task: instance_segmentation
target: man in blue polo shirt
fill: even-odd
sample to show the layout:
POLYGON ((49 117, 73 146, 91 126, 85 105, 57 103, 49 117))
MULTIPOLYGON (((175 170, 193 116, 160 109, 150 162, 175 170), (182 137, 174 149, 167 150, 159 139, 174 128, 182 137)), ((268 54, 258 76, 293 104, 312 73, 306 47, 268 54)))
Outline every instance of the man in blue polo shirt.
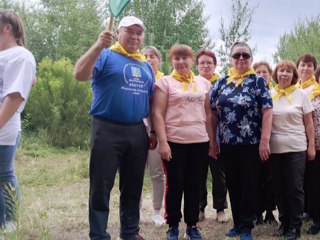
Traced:
POLYGON ((108 221, 110 193, 113 187, 116 174, 119 168, 120 181, 119 185, 120 191, 120 239, 129 240, 143 239, 139 232, 139 204, 143 182, 144 171, 149 147, 154 149, 156 145, 156 138, 152 130, 149 140, 143 120, 149 115, 149 100, 153 93, 154 76, 152 69, 143 56, 139 51, 144 39, 145 26, 141 20, 133 16, 126 16, 120 22, 116 33, 118 40, 115 44, 111 45, 114 39, 112 31, 103 31, 90 49, 77 61, 74 71, 75 78, 80 81, 92 80, 93 99, 90 113, 93 117, 92 121, 91 142, 89 212, 90 238, 96 240, 112 239, 106 230, 108 221))

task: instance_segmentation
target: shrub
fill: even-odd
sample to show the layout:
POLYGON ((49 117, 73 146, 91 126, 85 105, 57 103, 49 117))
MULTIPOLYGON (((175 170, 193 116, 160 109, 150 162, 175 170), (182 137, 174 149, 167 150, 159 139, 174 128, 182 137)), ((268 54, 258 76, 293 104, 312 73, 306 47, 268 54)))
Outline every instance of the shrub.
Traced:
POLYGON ((81 83, 75 80, 73 76, 73 65, 69 59, 63 58, 55 62, 47 58, 42 60, 38 67, 37 81, 31 92, 26 108, 26 118, 27 124, 23 124, 28 130, 35 131, 40 139, 53 146, 62 148, 71 147, 86 148, 89 144, 90 117, 88 113, 91 101, 91 92, 89 83, 81 83))

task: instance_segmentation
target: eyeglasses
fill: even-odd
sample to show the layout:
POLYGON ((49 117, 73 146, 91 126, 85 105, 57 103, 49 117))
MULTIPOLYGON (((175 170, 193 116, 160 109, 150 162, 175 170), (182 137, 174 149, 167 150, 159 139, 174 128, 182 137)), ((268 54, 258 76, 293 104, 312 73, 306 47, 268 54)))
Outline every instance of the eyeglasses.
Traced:
POLYGON ((212 62, 205 61, 203 62, 199 62, 198 65, 203 65, 201 66, 208 65, 206 66, 214 65, 214 63, 212 62))
POLYGON ((245 53, 234 53, 232 56, 232 58, 237 60, 241 58, 241 55, 242 57, 242 58, 246 60, 252 57, 251 56, 251 55, 247 53, 243 52, 245 53))

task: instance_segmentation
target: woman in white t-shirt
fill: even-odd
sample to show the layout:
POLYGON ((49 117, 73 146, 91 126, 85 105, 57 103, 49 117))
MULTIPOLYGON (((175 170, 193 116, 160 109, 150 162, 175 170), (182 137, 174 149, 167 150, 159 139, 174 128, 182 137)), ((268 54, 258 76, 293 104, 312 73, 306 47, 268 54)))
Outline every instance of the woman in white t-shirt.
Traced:
POLYGON ((34 57, 25 47, 25 38, 23 25, 19 17, 11 11, 3 10, 0 13, 0 228, 6 228, 7 232, 11 230, 16 218, 16 211, 19 209, 12 209, 14 199, 11 193, 15 193, 19 199, 19 192, 18 185, 14 169, 14 162, 17 145, 19 141, 19 134, 21 130, 20 114, 24 107, 35 77, 36 65, 34 57))
POLYGON ((316 155, 314 161, 307 161, 305 175, 305 204, 304 211, 305 209, 304 217, 311 217, 313 223, 308 230, 306 234, 315 235, 320 232, 320 165, 320 86, 315 75, 315 71, 317 67, 317 61, 315 56, 311 54, 305 54, 298 58, 297 67, 300 79, 299 80, 299 86, 307 93, 310 100, 314 108, 313 114, 313 119, 315 131, 315 143, 316 155))
POLYGON ((303 187, 306 159, 311 160, 315 158, 314 129, 312 118, 313 107, 306 93, 301 89, 296 86, 298 79, 298 73, 294 63, 291 61, 283 61, 276 66, 272 76, 277 84, 271 92, 273 100, 273 118, 270 142, 270 147, 271 151, 270 160, 271 171, 274 183, 277 204, 279 212, 279 219, 281 224, 275 235, 278 236, 284 236, 290 239, 296 239, 300 237, 300 230, 302 223, 302 218, 304 207, 304 192, 303 187))
POLYGON ((211 112, 209 106, 209 98, 208 94, 210 87, 210 82, 203 78, 194 74, 191 69, 194 61, 194 55, 192 49, 186 45, 176 44, 171 47, 169 54, 169 59, 173 67, 173 71, 169 76, 165 76, 156 81, 155 86, 155 92, 153 110, 153 120, 159 143, 159 150, 163 163, 166 180, 165 205, 165 215, 166 221, 169 226, 167 233, 167 239, 172 240, 178 240, 179 236, 179 232, 178 225, 182 218, 181 209, 182 195, 184 198, 184 222, 187 224, 186 233, 188 239, 202 239, 197 227, 199 211, 200 187, 203 162, 206 161, 209 153, 209 139, 208 132, 212 135, 211 126, 211 112))

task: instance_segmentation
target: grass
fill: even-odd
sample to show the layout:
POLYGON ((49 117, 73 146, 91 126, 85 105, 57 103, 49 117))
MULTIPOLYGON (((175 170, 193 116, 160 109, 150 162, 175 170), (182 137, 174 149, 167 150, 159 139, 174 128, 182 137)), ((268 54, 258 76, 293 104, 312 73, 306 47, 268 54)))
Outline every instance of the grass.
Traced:
MULTIPOLYGON (((23 139, 22 145, 18 151, 16 162, 16 170, 20 184, 21 194, 21 239, 26 240, 77 240, 88 239, 88 191, 89 187, 88 172, 89 152, 75 149, 66 149, 68 150, 55 149, 36 141, 36 139, 23 139)), ((150 190, 150 180, 146 175, 144 188, 142 209, 141 232, 147 240, 152 240, 165 239, 165 234, 168 226, 154 227, 151 222, 152 206, 150 190)), ((224 237, 225 232, 232 227, 232 223, 223 224, 219 224, 214 220, 216 212, 212 210, 212 198, 208 199, 209 205, 206 210, 207 219, 199 224, 204 239, 209 240, 213 240, 228 239, 224 237)), ((119 226, 118 197, 119 195, 118 184, 117 180, 111 198, 109 223, 108 230, 112 237, 112 239, 116 239, 119 233, 119 226)), ((275 239, 272 235, 276 228, 275 226, 264 225, 255 228, 253 232, 255 239, 264 240, 275 239)), ((312 239, 320 239, 320 236, 310 237, 305 234, 309 223, 303 225, 301 240, 312 239)), ((180 227, 180 235, 183 236, 185 226, 181 222, 180 227)), ((230 217, 230 209, 227 212, 230 217)))

